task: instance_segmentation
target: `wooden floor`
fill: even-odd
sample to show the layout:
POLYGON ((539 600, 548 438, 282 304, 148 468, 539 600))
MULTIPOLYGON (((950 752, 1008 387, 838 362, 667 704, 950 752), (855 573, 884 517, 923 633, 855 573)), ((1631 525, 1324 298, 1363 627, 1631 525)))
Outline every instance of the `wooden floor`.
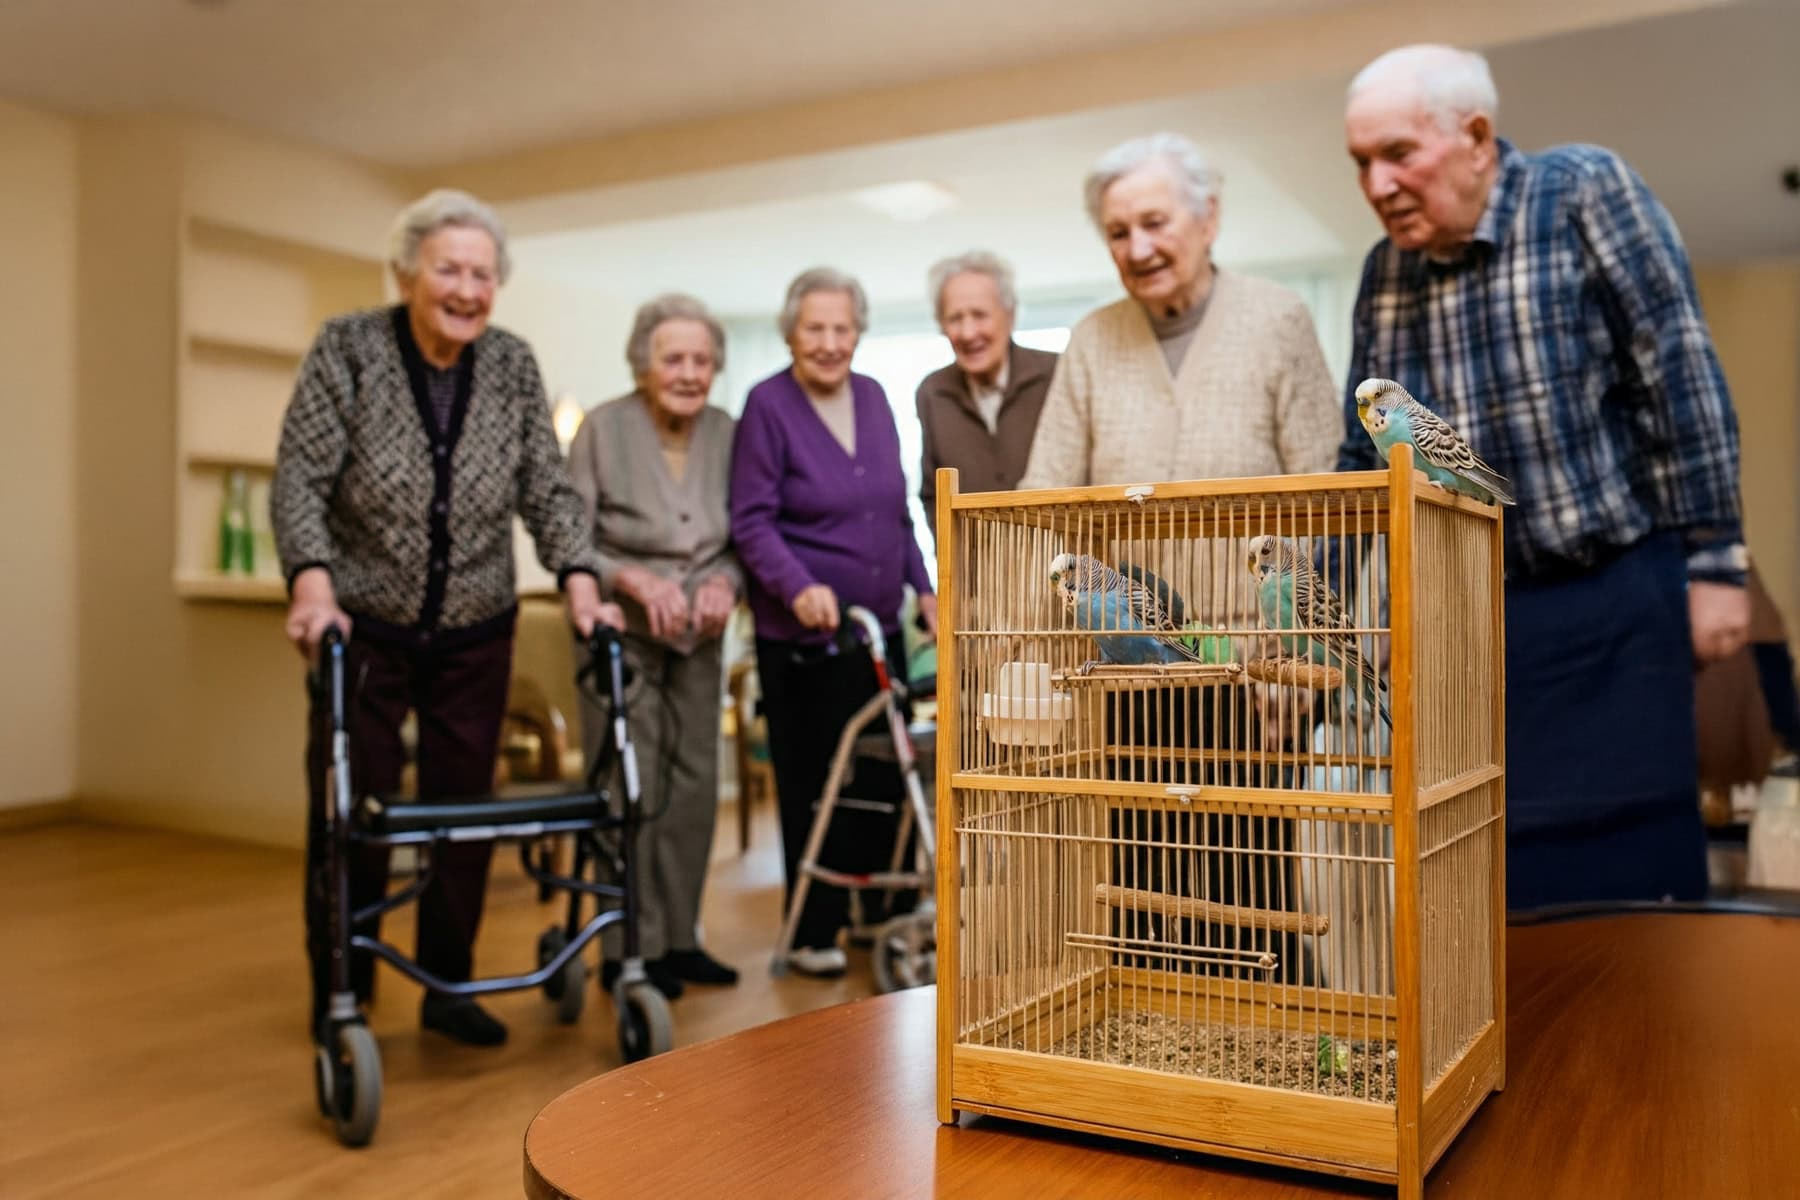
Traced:
MULTIPOLYGON (((64 824, 0 836, 0 1191, 6 1197, 395 1197, 501 1197, 521 1194, 521 1137, 535 1113, 564 1089, 619 1064, 611 1005, 594 988, 580 1023, 565 1028, 537 992, 503 994, 488 1001, 513 1034, 502 1049, 468 1049, 417 1028, 418 987, 384 967, 371 1023, 383 1055, 386 1094, 376 1140, 364 1150, 341 1149, 313 1104, 297 854, 176 834, 85 824, 64 824)), ((735 989, 692 989, 673 1006, 678 1046, 870 993, 866 957, 852 950, 850 975, 836 982, 770 977, 766 965, 778 926, 780 865, 772 813, 761 812, 749 856, 738 856, 734 815, 723 809, 703 917, 709 949, 743 971, 735 989)), ((477 964, 485 971, 525 969, 552 914, 504 847, 497 858, 477 964)), ((411 944, 410 911, 383 930, 401 946, 411 944)))

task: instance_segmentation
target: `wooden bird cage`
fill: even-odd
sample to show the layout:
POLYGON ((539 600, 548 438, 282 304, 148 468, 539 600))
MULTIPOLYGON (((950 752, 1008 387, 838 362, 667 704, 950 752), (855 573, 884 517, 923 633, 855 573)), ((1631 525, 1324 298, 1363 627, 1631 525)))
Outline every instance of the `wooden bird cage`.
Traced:
POLYGON ((939 472, 939 1120, 966 1110, 1391 1183, 1418 1197, 1426 1173, 1504 1074, 1504 801, 1502 541, 1499 510, 1432 487, 1400 450, 1387 471, 962 495, 954 471, 939 472), (1342 603, 1268 615, 1256 555, 1278 537, 1342 603), (1088 589, 1068 589, 1065 555, 1087 556, 1151 588, 1166 624, 1137 628, 1088 589))

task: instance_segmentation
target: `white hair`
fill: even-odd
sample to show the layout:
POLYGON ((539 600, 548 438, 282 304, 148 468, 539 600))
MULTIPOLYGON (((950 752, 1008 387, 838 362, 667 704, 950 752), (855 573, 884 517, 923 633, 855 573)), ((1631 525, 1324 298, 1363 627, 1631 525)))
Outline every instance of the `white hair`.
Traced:
POLYGON ((424 239, 444 226, 459 226, 480 229, 490 234, 496 248, 498 280, 503 285, 510 275, 511 265, 504 226, 492 208, 466 192, 453 189, 436 189, 410 204, 396 218, 389 234, 388 263, 400 275, 411 277, 417 274, 419 248, 424 239))
POLYGON ((1391 50, 1372 61, 1353 78, 1346 95, 1349 102, 1371 87, 1392 83, 1405 83, 1415 89, 1426 111, 1446 133, 1456 130, 1464 118, 1478 113, 1497 123, 1499 98, 1486 60, 1481 54, 1441 44, 1414 44, 1391 50))
POLYGON ((625 356, 635 378, 641 378, 649 373, 651 366, 651 346, 654 333, 662 324, 674 320, 692 320, 704 325, 710 336, 713 348, 714 367, 722 369, 725 363, 725 334, 722 326, 700 300, 684 293, 666 293, 646 302, 638 308, 626 346, 625 356))
POLYGON ((1151 161, 1160 160, 1168 164, 1181 188, 1186 205, 1198 216, 1207 216, 1223 185, 1223 175, 1194 143, 1179 134, 1162 132, 1129 140, 1111 148, 1098 158, 1084 181, 1084 196, 1088 214, 1097 228, 1102 227, 1101 204, 1105 192, 1113 183, 1151 161))
POLYGON ((998 256, 986 251, 975 250, 943 259, 933 265, 928 271, 928 289, 933 301, 934 312, 941 318, 943 307, 943 292, 949 281, 961 274, 981 274, 993 279, 1001 306, 1009 313, 1016 312, 1017 304, 1013 270, 1010 264, 998 256))
POLYGON ((798 321, 800 307, 804 297, 815 292, 834 291, 848 294, 852 303, 854 324, 859 334, 867 331, 869 318, 867 297, 861 285, 853 276, 829 267, 816 267, 803 272, 791 282, 777 320, 777 327, 784 340, 790 339, 798 321))

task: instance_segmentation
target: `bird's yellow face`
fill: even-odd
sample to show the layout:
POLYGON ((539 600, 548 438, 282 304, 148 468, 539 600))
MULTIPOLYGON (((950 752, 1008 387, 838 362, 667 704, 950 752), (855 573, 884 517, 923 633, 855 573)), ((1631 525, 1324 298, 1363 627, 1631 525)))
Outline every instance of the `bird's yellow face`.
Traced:
POLYGON ((1250 574, 1259 581, 1267 569, 1272 568, 1275 554, 1275 539, 1269 535, 1259 535, 1248 542, 1247 567, 1250 574))
POLYGON ((1386 427, 1386 412, 1378 403, 1387 390, 1385 380, 1365 379, 1357 388, 1354 394, 1359 421, 1371 432, 1377 432, 1386 427))

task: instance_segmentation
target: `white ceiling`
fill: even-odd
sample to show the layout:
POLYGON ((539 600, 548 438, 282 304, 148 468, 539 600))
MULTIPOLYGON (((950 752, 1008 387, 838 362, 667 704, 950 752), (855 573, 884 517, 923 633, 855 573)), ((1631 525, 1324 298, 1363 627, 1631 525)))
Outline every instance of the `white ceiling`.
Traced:
MULTIPOLYGON (((195 113, 400 166, 416 166, 869 88, 1318 11, 1350 0, 989 0, 914 0, 827 5, 805 0, 270 0, 6 0, 0 3, 0 95, 73 111, 157 110, 195 113)), ((924 266, 942 255, 980 243, 1008 253, 1032 292, 1111 286, 1111 267, 1080 210, 1079 180, 1095 154, 1121 138, 1163 127, 1188 133, 1216 153, 1228 175, 1219 258, 1237 266, 1358 259, 1376 234, 1342 155, 1339 122, 1347 72, 919 138, 508 205, 522 265, 633 301, 674 286, 698 292, 726 312, 766 312, 797 269, 828 261, 859 272, 881 303, 922 304, 924 266), (894 223, 848 201, 851 190, 911 178, 942 184, 959 198, 953 210, 920 224, 894 223)), ((1621 149, 1665 199, 1700 260, 1800 254, 1800 200, 1780 191, 1779 171, 1800 156, 1800 0, 1751 0, 1491 49, 1506 133, 1527 148, 1575 139, 1621 149)))
POLYGON ((816 0, 137 0, 6 0, 0 7, 0 95, 73 112, 149 110, 208 116, 396 166, 423 167, 567 140, 1043 59, 1136 44, 1161 35, 1202 33, 1342 5, 1348 0, 1040 0, 825 3, 816 0))
MULTIPOLYGON (((977 244, 1001 250, 1019 266, 1023 291, 1111 289, 1112 269, 1080 206, 1080 179, 1096 153, 1122 138, 1164 127, 1184 132, 1210 149, 1225 167, 1224 216, 1217 255, 1224 263, 1259 267, 1357 261, 1379 233, 1358 192, 1340 140, 1344 74, 1095 111, 547 199, 508 207, 522 266, 634 301, 670 288, 696 292, 724 313, 767 313, 797 271, 823 261, 856 272, 878 305, 924 306, 924 270, 934 259, 977 244), (956 193, 957 207, 925 222, 902 223, 865 211, 850 198, 854 189, 904 179, 928 179, 956 193)), ((1502 97, 1501 131, 1527 149, 1578 139, 1610 145, 1631 160, 1674 213, 1696 259, 1711 261, 1800 253, 1800 199, 1780 188, 1780 169, 1800 157, 1800 2, 1766 0, 1496 48, 1489 56, 1502 97)))

